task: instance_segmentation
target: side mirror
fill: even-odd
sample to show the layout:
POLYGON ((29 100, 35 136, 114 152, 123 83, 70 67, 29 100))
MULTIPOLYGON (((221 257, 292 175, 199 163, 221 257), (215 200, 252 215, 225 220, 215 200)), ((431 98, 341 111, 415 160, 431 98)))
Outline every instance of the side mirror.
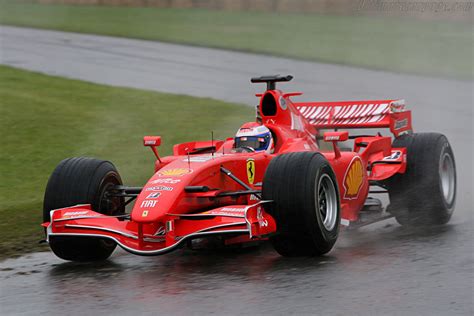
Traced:
POLYGON ((335 155, 336 159, 341 157, 341 154, 339 149, 337 145, 337 142, 344 141, 348 140, 350 134, 346 131, 338 131, 336 132, 326 132, 323 134, 323 138, 325 142, 332 142, 333 144, 333 148, 335 155))
POLYGON ((335 132, 326 132, 323 134, 323 138, 325 142, 338 142, 347 141, 349 137, 349 135, 348 131, 339 131, 335 132))
POLYGON ((158 150, 155 148, 161 145, 161 137, 159 136, 144 136, 143 141, 144 146, 149 147, 151 148, 155 156, 160 163, 161 163, 161 160, 158 153, 158 150))
POLYGON ((160 146, 161 144, 161 137, 159 136, 144 136, 143 141, 144 146, 155 147, 160 146))

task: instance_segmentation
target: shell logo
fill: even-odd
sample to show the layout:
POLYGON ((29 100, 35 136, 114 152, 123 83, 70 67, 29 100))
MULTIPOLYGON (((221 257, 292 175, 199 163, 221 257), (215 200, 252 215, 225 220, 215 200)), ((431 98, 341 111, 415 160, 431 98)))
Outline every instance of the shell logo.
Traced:
POLYGON ((157 172, 160 177, 179 177, 188 174, 192 173, 193 170, 192 169, 182 168, 175 168, 173 169, 169 169, 157 172))
POLYGON ((363 184, 364 177, 364 173, 362 161, 359 157, 354 157, 346 173, 343 183, 345 189, 345 193, 344 198, 347 199, 357 199, 361 188, 363 184))

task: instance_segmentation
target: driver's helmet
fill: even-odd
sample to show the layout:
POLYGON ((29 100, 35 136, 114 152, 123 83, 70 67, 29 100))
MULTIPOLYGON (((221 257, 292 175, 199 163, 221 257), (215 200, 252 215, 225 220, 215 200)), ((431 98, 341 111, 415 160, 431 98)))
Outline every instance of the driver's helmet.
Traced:
POLYGON ((261 151, 265 151, 268 153, 273 153, 274 148, 274 144, 272 135, 269 129, 265 126, 259 124, 255 122, 245 123, 245 124, 241 126, 236 135, 235 140, 235 148, 247 148, 253 150, 257 152, 261 151))

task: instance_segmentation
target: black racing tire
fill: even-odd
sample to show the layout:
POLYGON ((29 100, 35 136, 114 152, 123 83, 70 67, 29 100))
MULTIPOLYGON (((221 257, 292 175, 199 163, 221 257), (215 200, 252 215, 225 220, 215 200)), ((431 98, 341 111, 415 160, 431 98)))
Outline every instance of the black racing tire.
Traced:
POLYGON ((338 185, 334 172, 328 161, 320 153, 308 152, 297 152, 277 156, 270 163, 266 171, 263 182, 263 199, 274 201, 265 205, 265 209, 275 219, 277 226, 277 234, 271 237, 270 240, 274 248, 280 255, 289 257, 322 255, 330 251, 338 238, 340 219, 340 201, 338 185))
POLYGON ((388 210, 402 226, 429 226, 446 224, 450 219, 454 210, 456 198, 456 169, 453 151, 446 136, 438 133, 419 133, 403 135, 395 139, 392 148, 407 148, 407 168, 405 174, 397 174, 384 183, 388 188, 390 203, 388 210))
MULTIPOLYGON (((125 212, 124 198, 107 198, 105 193, 112 186, 122 184, 121 177, 113 164, 107 161, 83 157, 67 158, 60 162, 49 178, 44 197, 43 212, 43 222, 50 222, 50 211, 56 209, 82 204, 91 204, 93 210, 106 215, 119 215, 125 212)), ((116 247, 116 243, 110 239, 90 237, 60 236, 50 236, 49 241, 50 248, 59 257, 65 260, 76 261, 98 261, 107 259, 112 253, 116 247)))

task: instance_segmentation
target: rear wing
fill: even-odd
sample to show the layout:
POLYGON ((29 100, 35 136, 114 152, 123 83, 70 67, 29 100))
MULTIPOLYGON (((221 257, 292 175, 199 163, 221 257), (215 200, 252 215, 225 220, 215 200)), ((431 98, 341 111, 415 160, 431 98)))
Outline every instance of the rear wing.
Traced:
POLYGON ((404 100, 366 100, 362 101, 324 102, 309 102, 293 103, 296 107, 309 123, 319 129, 356 128, 390 128, 390 130, 396 137, 402 134, 409 133, 412 131, 411 111, 405 109, 405 104, 404 100))

